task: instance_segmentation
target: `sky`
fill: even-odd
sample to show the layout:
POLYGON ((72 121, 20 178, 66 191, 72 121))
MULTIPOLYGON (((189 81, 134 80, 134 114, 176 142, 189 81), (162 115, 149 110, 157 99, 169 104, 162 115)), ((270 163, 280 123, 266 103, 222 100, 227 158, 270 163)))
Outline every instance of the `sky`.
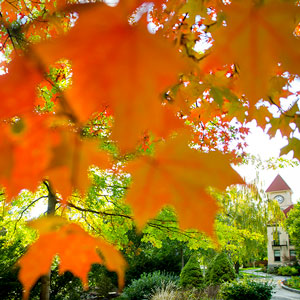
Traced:
MULTIPOLYGON (((261 159, 266 160, 272 157, 279 157, 280 152, 280 148, 284 147, 287 143, 287 139, 282 137, 279 131, 276 133, 275 137, 271 139, 262 129, 256 126, 255 121, 249 125, 251 132, 246 139, 248 146, 245 151, 247 152, 260 157, 261 159)), ((300 166, 296 167, 288 167, 280 169, 272 170, 259 170, 259 177, 263 188, 265 191, 272 182, 278 173, 283 178, 293 191, 292 200, 295 203, 300 201, 300 166)), ((243 165, 238 167, 234 166, 234 169, 244 178, 247 183, 249 183, 255 179, 256 175, 256 171, 255 166, 251 165, 243 165)), ((292 159, 294 154, 291 152, 286 155, 282 156, 285 158, 292 159)))

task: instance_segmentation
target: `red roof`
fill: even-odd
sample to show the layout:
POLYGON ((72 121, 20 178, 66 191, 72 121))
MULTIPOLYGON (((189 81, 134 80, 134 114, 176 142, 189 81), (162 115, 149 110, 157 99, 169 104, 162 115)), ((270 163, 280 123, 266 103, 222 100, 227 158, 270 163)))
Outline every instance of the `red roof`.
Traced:
POLYGON ((287 207, 287 208, 283 210, 283 212, 287 218, 288 211, 289 212, 292 208, 293 210, 294 205, 293 204, 287 207))
POLYGON ((278 191, 291 190, 291 189, 287 184, 282 178, 282 177, 278 174, 270 185, 267 189, 266 192, 273 192, 278 191))

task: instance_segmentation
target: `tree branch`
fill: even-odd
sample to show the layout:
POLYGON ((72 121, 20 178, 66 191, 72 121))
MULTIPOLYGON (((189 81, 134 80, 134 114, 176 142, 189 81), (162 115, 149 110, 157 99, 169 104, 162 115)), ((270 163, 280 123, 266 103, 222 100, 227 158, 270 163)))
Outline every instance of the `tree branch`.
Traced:
POLYGON ((48 196, 42 196, 38 198, 33 201, 23 210, 22 211, 19 216, 19 217, 16 222, 15 224, 14 231, 15 233, 16 229, 17 223, 21 220, 25 212, 34 204, 38 201, 44 198, 48 198, 48 196))

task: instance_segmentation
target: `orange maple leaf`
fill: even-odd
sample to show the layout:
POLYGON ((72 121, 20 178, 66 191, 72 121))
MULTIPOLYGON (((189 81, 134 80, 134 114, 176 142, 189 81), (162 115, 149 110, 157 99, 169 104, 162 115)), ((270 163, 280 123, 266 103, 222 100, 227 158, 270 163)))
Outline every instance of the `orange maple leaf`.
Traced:
POLYGON ((0 148, 3 154, 0 159, 1 172, 0 173, 0 181, 6 188, 7 199, 10 199, 18 194, 24 188, 34 191, 42 180, 49 179, 55 188, 62 196, 64 202, 72 192, 73 188, 78 190, 84 193, 89 184, 88 173, 88 168, 93 165, 103 168, 110 168, 111 165, 108 154, 99 150, 97 142, 93 140, 81 139, 72 129, 62 126, 57 128, 53 126, 53 118, 46 115, 41 115, 34 114, 18 119, 14 124, 3 124, 0 128, 1 133, 0 148))
POLYGON ((3 0, 1 3, 0 8, 1 6, 1 12, 2 16, 4 19, 8 19, 11 22, 15 21, 17 19, 18 15, 22 10, 20 7, 20 3, 13 3, 16 1, 3 0))
POLYGON ((99 110, 103 104, 107 104, 114 110, 115 122, 113 130, 113 137, 120 142, 122 150, 126 150, 134 148, 138 140, 145 130, 150 130, 160 134, 168 135, 170 131, 174 129, 173 122, 166 124, 165 120, 169 115, 161 105, 160 98, 160 93, 164 92, 166 88, 176 81, 176 77, 179 71, 185 69, 185 65, 174 47, 170 46, 166 40, 157 35, 152 35, 142 26, 130 26, 124 14, 123 8, 117 7, 113 8, 102 4, 72 6, 75 10, 79 11, 79 20, 71 31, 65 36, 36 46, 36 51, 46 63, 52 63, 63 56, 71 60, 73 68, 73 86, 66 93, 66 97, 75 114, 81 121, 85 121, 94 112, 99 110))
POLYGON ((192 149, 188 146, 189 136, 182 134, 174 138, 169 140, 158 147, 155 157, 142 157, 130 163, 126 168, 132 175, 132 186, 129 191, 126 200, 132 207, 136 221, 140 228, 145 225, 148 219, 153 218, 164 205, 173 205, 178 213, 180 226, 184 228, 196 228, 213 236, 213 225, 218 206, 207 190, 208 185, 220 189, 224 189, 227 185, 241 183, 243 182, 239 175, 231 168, 228 162, 228 157, 217 152, 212 152, 207 154, 201 153, 194 149, 192 149))
POLYGON ((22 56, 16 56, 8 66, 8 74, 0 76, 0 118, 8 118, 25 114, 32 113, 34 109, 34 105, 36 96, 36 92, 37 84, 42 81, 43 77, 36 64, 32 61, 26 57, 22 56))
POLYGON ((264 4, 259 4, 253 0, 234 1, 229 5, 225 5, 223 9, 226 16, 226 26, 218 30, 214 36, 215 41, 210 54, 203 62, 204 70, 214 69, 223 65, 235 63, 239 67, 240 73, 239 81, 242 89, 251 103, 250 111, 254 109, 254 104, 260 99, 267 96, 270 76, 273 75, 278 63, 282 63, 284 68, 293 73, 298 73, 300 65, 300 43, 293 34, 295 27, 294 15, 299 14, 299 8, 291 3, 275 1, 268 1, 264 4))
POLYGON ((88 273, 92 264, 97 263, 107 265, 109 270, 117 272, 119 280, 119 285, 121 289, 124 283, 124 271, 126 266, 126 262, 118 251, 114 247, 103 240, 91 236, 81 228, 78 224, 70 223, 61 217, 56 216, 44 218, 29 222, 29 226, 38 230, 40 235, 37 241, 31 245, 26 253, 18 262, 20 267, 19 278, 24 288, 23 298, 28 300, 30 290, 39 277, 48 273, 53 259, 57 254, 60 258, 59 274, 69 271, 81 279, 86 288, 88 284, 88 273), (101 252, 102 258, 98 255, 98 249, 101 252))
POLYGON ((1 140, 0 142, 3 155, 0 163, 2 167, 1 170, 0 181, 6 188, 6 193, 8 199, 17 195, 21 189, 27 188, 25 189, 35 190, 38 186, 44 175, 50 160, 50 152, 53 145, 53 138, 55 133, 49 130, 47 116, 32 115, 30 117, 22 118, 16 121, 12 124, 2 124, 1 128, 1 140))
POLYGON ((51 157, 47 170, 45 171, 46 175, 55 188, 62 196, 64 203, 69 195, 72 193, 72 188, 77 189, 82 193, 84 193, 89 184, 88 174, 88 170, 91 165, 94 165, 104 169, 112 167, 108 154, 102 151, 99 151, 98 143, 94 140, 80 139, 77 134, 66 129, 61 128, 59 131, 59 140, 56 145, 52 150, 51 157))

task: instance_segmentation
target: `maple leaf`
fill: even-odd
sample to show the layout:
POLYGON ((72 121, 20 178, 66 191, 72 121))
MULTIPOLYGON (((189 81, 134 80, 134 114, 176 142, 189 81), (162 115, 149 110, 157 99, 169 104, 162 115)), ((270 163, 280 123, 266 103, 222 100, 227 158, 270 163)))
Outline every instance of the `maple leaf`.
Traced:
POLYGON ((16 20, 21 9, 22 5, 20 2, 15 3, 15 1, 11 0, 12 1, 7 0, 3 0, 1 3, 1 14, 5 19, 9 19, 11 22, 16 20))
POLYGON ((25 56, 16 56, 13 60, 8 66, 8 74, 0 76, 0 118, 8 118, 25 114, 32 113, 34 109, 34 105, 36 96, 36 92, 37 84, 42 81, 42 75, 37 66, 34 62, 30 60, 25 56))
POLYGON ((62 9, 66 7, 68 1, 69 2, 75 2, 77 1, 61 0, 56 0, 55 2, 51 0, 45 0, 44 3, 45 7, 50 14, 56 11, 62 10, 62 9))
POLYGON ((295 27, 294 16, 299 13, 299 8, 291 3, 281 3, 277 1, 269 1, 264 4, 258 4, 254 1, 250 0, 240 1, 235 0, 229 5, 224 6, 223 10, 226 16, 226 22, 227 26, 218 30, 214 36, 215 41, 210 53, 203 63, 204 70, 208 70, 220 67, 225 64, 230 64, 234 63, 238 65, 240 76, 239 80, 242 91, 244 91, 250 102, 250 112, 254 109, 254 105, 258 100, 267 95, 270 78, 279 63, 290 72, 295 73, 299 72, 300 62, 299 40, 292 35, 295 27))
MULTIPOLYGON (((281 133, 284 136, 289 137, 291 133, 293 130, 291 126, 290 125, 291 123, 295 123, 298 128, 299 126, 299 122, 297 113, 299 109, 297 102, 286 111, 277 118, 272 118, 269 123, 272 127, 269 128, 268 133, 269 135, 274 137, 278 129, 281 133)), ((291 139, 292 144, 296 145, 295 144, 293 139, 291 139)))
POLYGON ((40 235, 37 241, 30 246, 26 253, 18 262, 20 268, 19 279, 24 288, 23 299, 28 299, 30 290, 39 277, 48 273, 55 255, 58 255, 60 259, 59 272, 61 274, 68 270, 81 279, 86 288, 88 284, 88 273, 92 264, 96 263, 108 265, 109 270, 117 272, 119 280, 119 286, 122 287, 124 283, 124 271, 126 266, 126 262, 118 251, 114 247, 103 240, 93 237, 83 230, 78 224, 72 223, 68 223, 65 219, 56 216, 44 218, 30 222, 29 226, 38 230, 40 235), (98 249, 101 252, 103 259, 98 255, 98 249))
POLYGON ((161 105, 160 94, 175 81, 179 71, 185 69, 185 64, 179 57, 177 51, 158 35, 152 35, 141 26, 130 26, 121 7, 112 8, 102 4, 82 5, 72 7, 79 12, 79 19, 75 27, 65 36, 36 46, 36 51, 46 63, 52 63, 62 57, 70 59, 73 69, 73 86, 66 93, 66 97, 76 116, 82 121, 86 121, 89 116, 104 105, 110 106, 114 110, 115 122, 113 130, 113 137, 120 142, 122 150, 132 149, 145 130, 158 131, 165 136, 173 129, 172 123, 166 124, 165 120, 168 114, 161 105))
POLYGON ((59 132, 60 137, 56 145, 52 149, 51 158, 47 169, 45 173, 48 178, 55 188, 62 196, 64 202, 66 201, 67 197, 71 195, 73 188, 77 189, 82 193, 84 193, 89 184, 89 180, 87 174, 88 170, 91 165, 95 165, 104 169, 112 167, 107 153, 99 150, 98 144, 95 140, 80 139, 77 134, 66 129, 60 129, 59 132))
POLYGON ((239 183, 243 182, 239 175, 231 168, 228 162, 228 157, 217 152, 212 152, 207 154, 201 153, 194 149, 191 149, 188 145, 189 135, 182 134, 170 140, 158 147, 155 157, 142 157, 130 163, 126 168, 132 175, 132 186, 128 192, 126 200, 132 207, 137 224, 140 228, 145 225, 148 219, 153 218, 163 206, 168 205, 174 206, 178 214, 180 226, 184 228, 196 228, 213 236, 213 226, 215 215, 217 211, 217 205, 206 189, 210 186, 220 189, 224 189, 227 185, 239 183))
POLYGON ((0 182, 6 187, 6 194, 8 199, 15 196, 23 189, 35 190, 39 184, 43 177, 50 160, 50 153, 53 142, 54 133, 48 128, 48 119, 46 116, 32 115, 30 117, 18 119, 11 124, 2 124, 1 129, 2 133, 0 145, 3 155, 0 163, 2 167, 1 170, 0 182))
POLYGON ((190 26, 194 25, 195 23, 196 16, 200 16, 202 17, 207 15, 207 8, 203 0, 187 0, 185 4, 180 8, 179 13, 182 14, 186 14, 184 13, 188 12, 188 20, 187 20, 190 26))
POLYGON ((291 151, 295 152, 294 153, 293 157, 298 158, 296 159, 300 160, 300 140, 298 138, 294 138, 294 137, 292 138, 288 138, 288 145, 282 148, 281 147, 280 155, 288 154, 291 151))

